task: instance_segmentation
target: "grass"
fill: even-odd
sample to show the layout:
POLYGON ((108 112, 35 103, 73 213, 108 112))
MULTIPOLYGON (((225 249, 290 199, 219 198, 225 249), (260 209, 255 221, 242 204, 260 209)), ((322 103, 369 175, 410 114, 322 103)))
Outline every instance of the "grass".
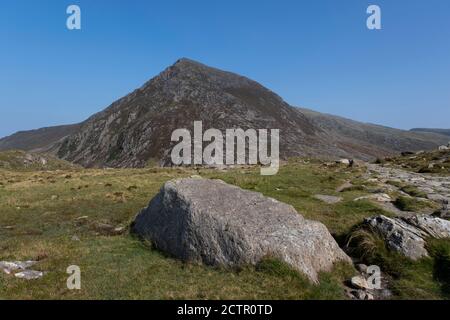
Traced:
POLYGON ((419 200, 415 198, 412 198, 403 196, 399 196, 395 201, 394 204, 397 208, 403 211, 416 212, 420 212, 427 209, 437 209, 437 205, 433 203, 428 201, 423 200, 419 200))
POLYGON ((417 187, 408 185, 410 186, 402 186, 400 190, 408 194, 413 197, 426 198, 427 198, 427 194, 424 192, 419 190, 417 187))
POLYGON ((332 232, 341 233, 371 213, 371 204, 361 205, 350 212, 346 212, 353 204, 329 206, 313 198, 314 193, 334 193, 335 187, 356 173, 350 170, 337 169, 327 173, 321 166, 314 164, 301 164, 294 161, 281 169, 279 176, 263 177, 256 168, 231 170, 225 172, 203 169, 160 169, 156 168, 100 170, 11 171, 0 170, 0 260, 18 260, 39 259, 40 263, 35 268, 49 272, 41 279, 28 282, 0 273, 0 299, 76 299, 313 299, 345 299, 342 282, 353 272, 352 266, 337 266, 332 272, 320 274, 320 285, 313 285, 302 276, 281 263, 273 261, 270 269, 267 262, 255 267, 248 266, 239 270, 227 270, 183 263, 168 257, 148 247, 127 233, 110 237, 97 229, 98 224, 108 224, 116 227, 129 225, 139 210, 144 207, 157 192, 163 183, 171 179, 199 174, 205 177, 219 178, 247 189, 258 191, 293 205, 308 218, 320 220, 327 224, 332 232), (82 291, 70 291, 66 289, 66 267, 74 264, 80 266, 82 271, 82 291), (71 240, 75 235, 80 241, 71 240))
MULTIPOLYGON (((338 194, 334 190, 345 181, 360 183, 361 169, 340 167, 326 168, 318 162, 293 159, 274 176, 261 176, 257 168, 235 169, 225 172, 207 169, 159 168, 98 170, 72 169, 48 171, 14 171, 0 170, 0 260, 41 260, 35 268, 48 272, 43 278, 35 281, 25 281, 0 273, 0 299, 345 299, 343 282, 354 274, 353 267, 346 265, 336 265, 332 271, 320 274, 320 284, 314 285, 282 262, 268 259, 255 266, 247 266, 237 270, 228 270, 180 262, 164 255, 126 233, 112 236, 98 231, 98 224, 126 227, 158 191, 163 183, 171 179, 199 174, 204 177, 220 179, 243 188, 256 191, 292 205, 306 218, 320 221, 325 224, 338 241, 342 243, 347 234, 366 217, 381 214, 390 215, 368 201, 353 202, 353 198, 366 194, 362 187, 338 194), (70 291, 66 289, 66 267, 76 264, 82 268, 82 291, 70 291), (315 194, 339 195, 345 198, 341 203, 330 205, 313 198, 315 194), (72 240, 75 235, 80 241, 72 240)), ((407 297, 409 288, 408 277, 401 276, 398 281, 406 281, 405 290, 399 290, 398 297, 407 297)), ((432 278, 432 282, 436 287, 436 298, 442 297, 438 280, 432 278)))

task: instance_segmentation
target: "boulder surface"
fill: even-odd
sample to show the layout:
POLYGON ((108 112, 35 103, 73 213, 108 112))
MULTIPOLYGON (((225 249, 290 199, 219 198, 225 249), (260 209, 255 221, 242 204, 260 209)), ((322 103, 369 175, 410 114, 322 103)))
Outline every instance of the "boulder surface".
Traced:
POLYGON ((382 236, 388 248, 392 250, 400 253, 411 259, 416 260, 429 255, 426 249, 426 238, 432 238, 441 239, 446 238, 450 238, 450 221, 426 215, 414 215, 403 217, 390 218, 382 215, 374 217, 366 218, 365 223, 382 236))
POLYGON ((250 264, 256 264, 264 258, 269 257, 280 259, 305 275, 314 282, 318 282, 318 272, 329 271, 335 262, 340 261, 351 262, 350 258, 342 251, 325 226, 321 223, 305 219, 292 206, 264 196, 259 193, 244 190, 219 180, 197 179, 190 178, 170 181, 165 184, 147 207, 138 214, 132 226, 132 232, 149 241, 160 250, 185 261, 200 262, 215 266, 235 267, 250 264))

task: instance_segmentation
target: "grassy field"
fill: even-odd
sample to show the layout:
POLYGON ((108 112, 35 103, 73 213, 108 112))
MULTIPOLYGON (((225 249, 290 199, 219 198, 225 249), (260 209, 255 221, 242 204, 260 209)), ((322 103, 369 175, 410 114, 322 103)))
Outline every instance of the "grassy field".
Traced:
MULTIPOLYGON (((312 285, 303 277, 279 261, 263 261, 257 266, 244 267, 238 270, 228 270, 184 263, 166 256, 125 232, 118 234, 105 230, 104 225, 127 228, 137 212, 147 204, 164 182, 174 178, 196 175, 211 178, 218 178, 246 189, 257 191, 292 205, 306 217, 323 222, 338 241, 343 242, 352 228, 366 217, 378 214, 388 214, 370 202, 364 201, 352 202, 355 197, 365 194, 362 188, 356 188, 352 191, 339 193, 345 200, 333 206, 314 199, 313 194, 337 195, 335 188, 346 181, 359 182, 361 170, 336 166, 329 168, 316 161, 294 160, 282 168, 277 176, 261 177, 257 168, 237 169, 224 172, 204 169, 161 169, 157 168, 139 169, 90 170, 78 169, 47 171, 14 171, 0 170, 0 260, 40 260, 35 269, 48 272, 42 279, 30 281, 22 280, 0 273, 0 299, 346 299, 342 283, 356 273, 349 265, 337 265, 332 272, 321 274, 319 285, 312 285), (66 287, 66 268, 70 265, 79 265, 82 273, 82 290, 69 291, 66 287)), ((436 298, 445 298, 438 281, 433 278, 423 280, 430 284, 421 297, 436 298)), ((397 279, 406 283, 406 288, 396 293, 398 298, 418 297, 406 292, 415 286, 407 274, 397 279)), ((426 266, 429 273, 433 273, 433 259, 426 266)))

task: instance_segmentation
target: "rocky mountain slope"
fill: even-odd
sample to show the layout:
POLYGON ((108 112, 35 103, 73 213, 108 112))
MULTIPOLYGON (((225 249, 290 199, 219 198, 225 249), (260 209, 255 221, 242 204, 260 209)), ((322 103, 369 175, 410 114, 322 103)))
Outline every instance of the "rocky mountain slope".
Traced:
POLYGON ((377 157, 390 155, 405 151, 412 151, 436 149, 438 145, 447 143, 448 138, 441 134, 434 132, 415 132, 396 129, 374 124, 360 122, 333 115, 326 114, 303 108, 298 108, 300 112, 306 116, 314 125, 327 133, 329 137, 328 139, 341 149, 346 150, 351 154, 361 158, 366 158, 367 155, 377 157))
POLYGON ((411 131, 416 132, 430 132, 439 134, 443 135, 450 136, 450 129, 443 129, 425 128, 413 128, 415 129, 411 129, 411 131))
POLYGON ((232 73, 219 70, 188 59, 181 59, 135 91, 115 102, 106 109, 77 125, 46 129, 17 134, 0 140, 0 150, 15 148, 44 150, 51 152, 61 158, 89 167, 143 167, 151 160, 156 160, 162 165, 170 165, 170 150, 174 144, 170 142, 171 133, 178 128, 192 129, 194 121, 203 120, 203 129, 215 128, 224 132, 228 128, 280 129, 280 154, 282 158, 293 156, 304 156, 330 158, 337 157, 353 157, 368 159, 406 150, 432 149, 445 142, 447 138, 438 134, 409 132, 371 125, 367 125, 349 120, 324 115, 303 109, 294 108, 282 100, 279 96, 252 80, 232 73))

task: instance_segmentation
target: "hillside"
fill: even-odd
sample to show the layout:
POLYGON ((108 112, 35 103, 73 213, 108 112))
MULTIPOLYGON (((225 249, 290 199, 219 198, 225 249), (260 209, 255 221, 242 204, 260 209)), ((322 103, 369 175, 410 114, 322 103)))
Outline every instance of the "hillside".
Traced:
POLYGON ((0 151, 4 150, 8 150, 17 149, 28 151, 43 149, 63 138, 75 132, 79 129, 79 124, 73 125, 66 125, 51 127, 43 128, 35 130, 25 131, 21 131, 7 137, 0 139, 0 151))
POLYGON ((41 171, 63 170, 74 169, 78 167, 78 166, 66 161, 58 159, 51 155, 46 154, 38 153, 27 152, 19 150, 12 150, 0 152, 0 169, 19 171, 36 171, 43 170, 41 171))
POLYGON ((331 141, 341 149, 347 150, 351 153, 359 157, 363 158, 367 155, 371 155, 377 157, 384 156, 405 151, 414 151, 435 149, 438 145, 447 143, 448 138, 441 134, 430 132, 411 132, 368 123, 364 123, 333 115, 326 114, 303 108, 298 109, 314 124, 323 130, 328 134, 331 141))
POLYGON ((442 129, 424 128, 415 128, 410 130, 410 131, 417 132, 430 132, 439 134, 443 135, 450 136, 450 129, 442 129))

